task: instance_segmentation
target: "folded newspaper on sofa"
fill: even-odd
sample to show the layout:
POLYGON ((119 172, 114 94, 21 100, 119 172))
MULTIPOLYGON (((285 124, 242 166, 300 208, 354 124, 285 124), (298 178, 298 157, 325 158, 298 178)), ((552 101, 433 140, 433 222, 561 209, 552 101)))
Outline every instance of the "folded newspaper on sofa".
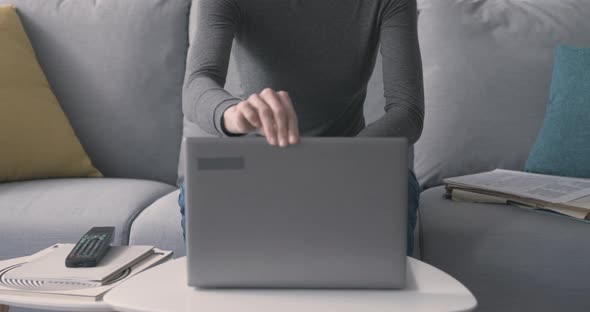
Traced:
POLYGON ((590 220, 590 179, 583 179, 537 174, 515 171, 497 169, 493 171, 453 178, 444 179, 448 196, 454 200, 459 201, 482 203, 497 203, 510 204, 527 208, 536 208, 550 210, 577 218, 590 220))
POLYGON ((56 244, 33 255, 26 257, 0 261, 0 293, 15 295, 60 298, 69 298, 85 301, 96 301, 101 299, 104 294, 114 287, 142 271, 166 261, 171 258, 173 252, 160 250, 151 246, 113 246, 98 267, 90 268, 65 268, 65 259, 75 244, 56 244))

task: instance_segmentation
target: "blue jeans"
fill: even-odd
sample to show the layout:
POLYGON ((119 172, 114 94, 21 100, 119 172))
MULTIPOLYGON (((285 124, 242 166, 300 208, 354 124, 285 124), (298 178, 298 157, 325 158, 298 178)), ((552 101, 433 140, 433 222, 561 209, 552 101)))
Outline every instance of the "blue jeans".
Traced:
MULTIPOLYGON (((409 170, 408 185, 408 211, 407 244, 407 253, 410 257, 413 253, 414 241, 414 229, 416 225, 417 219, 417 212, 419 204, 420 188, 419 184, 413 172, 409 170)), ((182 184, 178 201, 180 207, 181 217, 181 224, 183 231, 183 237, 185 240, 185 205, 184 186, 182 184)))

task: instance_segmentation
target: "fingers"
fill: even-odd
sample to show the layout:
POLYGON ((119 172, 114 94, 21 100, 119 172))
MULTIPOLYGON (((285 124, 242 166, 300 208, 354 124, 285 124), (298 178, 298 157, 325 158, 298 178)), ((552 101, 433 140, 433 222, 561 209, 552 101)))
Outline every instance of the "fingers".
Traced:
POLYGON ((293 104, 287 92, 281 91, 277 93, 281 101, 285 106, 287 110, 288 126, 288 136, 289 144, 297 144, 299 141, 299 137, 298 120, 294 108, 293 104))
POLYGON ((260 94, 262 98, 270 107, 273 113, 275 124, 275 133, 278 143, 281 147, 285 147, 289 145, 288 130, 288 109, 286 104, 281 101, 278 94, 272 90, 272 89, 268 88, 263 90, 260 94))
POLYGON ((244 102, 239 103, 237 108, 240 112, 240 113, 246 121, 250 124, 252 129, 248 130, 250 132, 257 129, 257 128, 261 127, 261 122, 259 118, 258 113, 251 103, 247 101, 242 101, 244 102))
POLYGON ((268 87, 259 94, 253 94, 246 100, 233 107, 228 108, 224 114, 225 124, 226 129, 233 133, 240 133, 244 134, 256 131, 260 132, 267 138, 267 142, 271 145, 279 145, 284 148, 290 144, 297 144, 299 141, 299 135, 298 122, 292 101, 287 92, 282 91, 276 92, 268 87))
POLYGON ((257 116, 256 111, 251 108, 247 102, 242 102, 237 105, 229 107, 224 113, 224 126, 225 130, 233 134, 245 134, 253 131, 257 129, 257 125, 255 125, 256 118, 257 116), (251 118, 252 113, 256 115, 252 123, 251 118))
POLYGON ((262 125, 263 132, 267 140, 270 145, 277 145, 277 140, 275 130, 275 126, 274 115, 269 105, 257 94, 253 94, 247 99, 257 111, 259 120, 261 121, 262 125))

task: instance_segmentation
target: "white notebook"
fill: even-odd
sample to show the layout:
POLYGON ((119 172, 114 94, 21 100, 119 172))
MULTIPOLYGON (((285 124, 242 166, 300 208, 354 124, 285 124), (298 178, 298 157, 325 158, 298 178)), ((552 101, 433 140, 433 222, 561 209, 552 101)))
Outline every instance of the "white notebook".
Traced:
POLYGON ((103 285, 108 283, 112 277, 116 277, 121 271, 135 264, 153 253, 154 246, 112 246, 105 256, 100 262, 98 266, 90 268, 69 268, 65 266, 65 259, 75 245, 69 244, 63 247, 29 262, 6 273, 5 278, 22 280, 51 281, 91 282, 95 284, 103 285))
POLYGON ((93 268, 65 268, 65 258, 75 244, 57 244, 28 257, 18 258, 0 261, 0 294, 6 293, 12 295, 57 298, 61 300, 69 299, 79 301, 95 301, 100 300, 104 294, 114 287, 143 271, 168 260, 172 255, 172 251, 163 251, 150 246, 133 246, 113 247, 101 262, 100 266, 93 268))

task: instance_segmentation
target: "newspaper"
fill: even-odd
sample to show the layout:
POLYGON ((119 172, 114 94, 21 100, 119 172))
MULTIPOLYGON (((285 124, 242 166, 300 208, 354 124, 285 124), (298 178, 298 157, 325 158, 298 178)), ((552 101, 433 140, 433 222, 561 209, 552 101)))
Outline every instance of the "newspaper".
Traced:
MULTIPOLYGON (((529 209, 537 209, 539 208, 549 210, 583 220, 590 220, 590 201, 585 201, 586 206, 583 204, 576 203, 576 201, 571 202, 567 205, 563 204, 553 204, 545 205, 533 200, 523 200, 515 196, 509 195, 503 195, 499 194, 495 195, 484 194, 476 190, 468 190, 457 188, 450 190, 450 197, 453 201, 486 204, 506 204, 529 209)), ((590 200, 589 196, 584 199, 586 200, 590 200)))
POLYGON ((590 208, 590 180, 537 174, 499 169, 493 171, 453 178, 445 179, 444 182, 450 188, 479 189, 497 193, 509 194, 523 198, 528 198, 549 203, 558 204, 575 204, 575 206, 590 208))

